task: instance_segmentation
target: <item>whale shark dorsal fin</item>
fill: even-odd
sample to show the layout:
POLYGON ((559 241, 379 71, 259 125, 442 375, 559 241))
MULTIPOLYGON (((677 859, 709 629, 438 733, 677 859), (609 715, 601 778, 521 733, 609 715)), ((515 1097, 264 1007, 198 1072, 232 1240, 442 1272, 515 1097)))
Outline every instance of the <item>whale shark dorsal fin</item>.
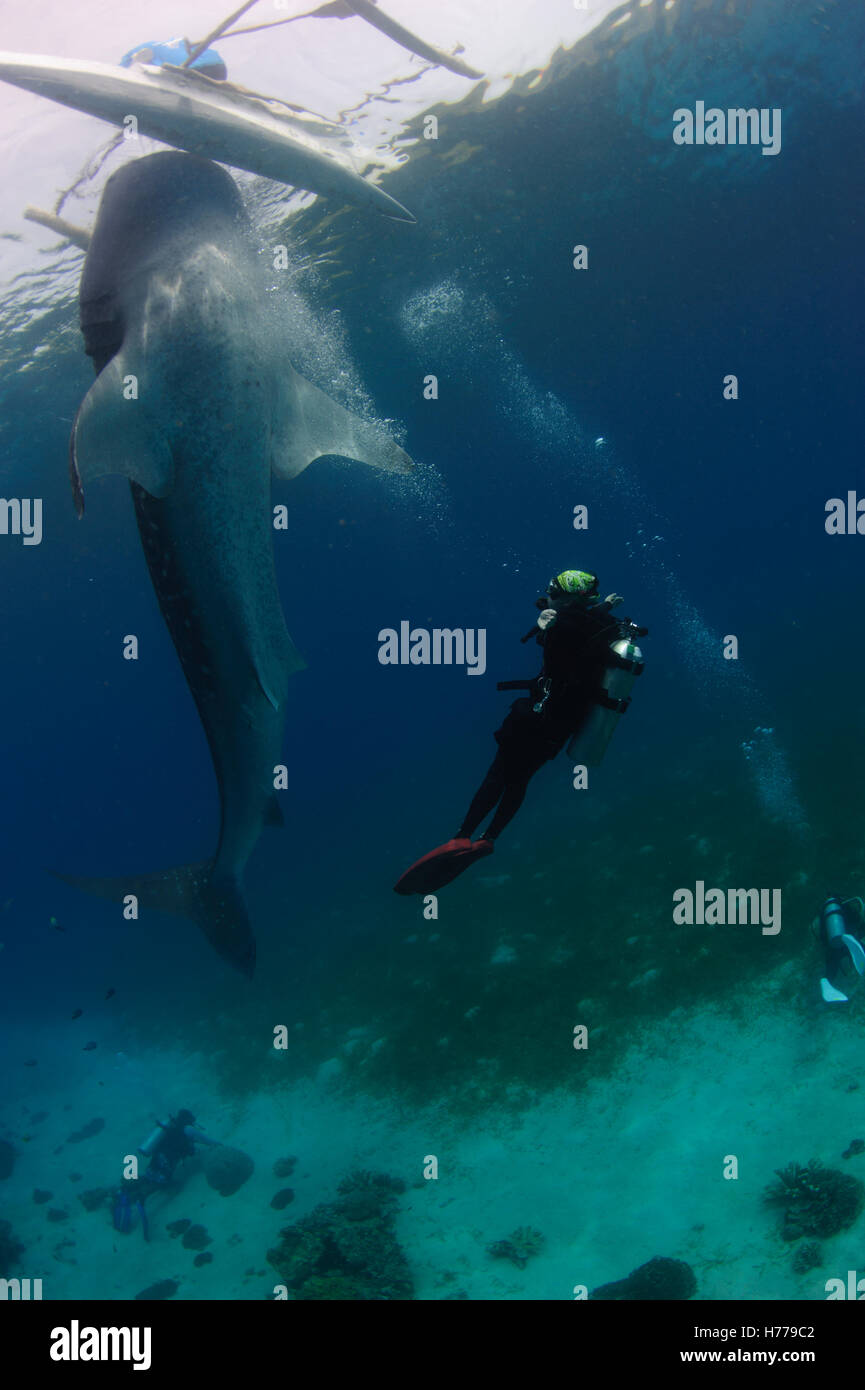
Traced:
POLYGON ((275 477, 287 479, 294 478, 319 457, 334 455, 365 463, 387 471, 407 473, 413 470, 413 462, 382 426, 365 421, 349 412, 290 368, 281 369, 274 413, 272 467, 275 477))
POLYGON ((122 349, 102 370, 85 397, 76 415, 70 438, 70 471, 76 508, 80 517, 84 509, 84 486, 93 479, 113 474, 122 475, 137 483, 153 497, 162 498, 171 491, 174 480, 174 468, 170 444, 164 424, 153 411, 147 396, 140 390, 140 375, 131 365, 122 349), (138 399, 129 399, 130 380, 134 376, 138 385, 138 399))

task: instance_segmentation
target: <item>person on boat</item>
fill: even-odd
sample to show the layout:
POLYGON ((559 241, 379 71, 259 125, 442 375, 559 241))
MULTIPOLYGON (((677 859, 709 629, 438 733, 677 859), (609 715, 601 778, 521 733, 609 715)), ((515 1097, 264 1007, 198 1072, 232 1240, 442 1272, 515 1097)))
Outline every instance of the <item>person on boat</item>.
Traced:
POLYGON ((526 689, 529 694, 516 700, 495 736, 499 749, 454 838, 422 857, 399 879, 394 890, 401 894, 434 892, 464 872, 471 864, 493 852, 496 840, 521 806, 532 776, 578 734, 596 705, 603 705, 608 712, 621 713, 629 702, 609 697, 601 684, 610 663, 628 666, 636 673, 642 670, 637 647, 629 650, 637 655, 637 663, 611 654, 611 645, 618 639, 646 633, 627 620, 618 621, 611 611, 624 600, 614 593, 599 601, 598 576, 581 570, 565 570, 550 581, 546 593, 535 602, 541 613, 522 642, 535 638, 543 653, 543 670, 534 680, 500 682, 498 689, 526 689), (490 812, 493 818, 478 841, 471 838, 490 812))
MULTIPOLYGON (((153 41, 139 45, 128 52, 120 60, 121 66, 130 67, 136 63, 158 66, 169 66, 184 67, 193 50, 188 40, 184 38, 176 38, 163 42, 153 41)), ((214 80, 227 81, 227 69, 220 55, 213 48, 208 48, 198 55, 189 66, 196 71, 214 80)))

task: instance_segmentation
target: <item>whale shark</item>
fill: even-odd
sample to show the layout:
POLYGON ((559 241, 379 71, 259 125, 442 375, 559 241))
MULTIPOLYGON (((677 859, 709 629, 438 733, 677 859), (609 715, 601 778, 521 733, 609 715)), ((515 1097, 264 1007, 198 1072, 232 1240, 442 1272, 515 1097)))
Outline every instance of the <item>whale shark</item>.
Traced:
POLYGON ((255 941, 242 890, 242 873, 265 825, 282 822, 273 778, 281 756, 289 678, 305 665, 285 627, 274 569, 271 477, 290 480, 322 456, 335 455, 404 474, 412 469, 411 459, 383 428, 354 416, 298 374, 275 347, 251 228, 238 189, 227 171, 199 156, 168 150, 128 162, 109 179, 103 192, 80 283, 80 319, 85 349, 98 373, 75 417, 70 440, 70 472, 76 511, 83 517, 86 489, 98 477, 116 473, 129 480, 137 527, 156 597, 207 738, 218 786, 221 816, 218 842, 211 859, 150 873, 110 879, 61 876, 69 883, 120 902, 133 893, 141 906, 191 918, 221 957, 246 975, 254 973, 255 941))

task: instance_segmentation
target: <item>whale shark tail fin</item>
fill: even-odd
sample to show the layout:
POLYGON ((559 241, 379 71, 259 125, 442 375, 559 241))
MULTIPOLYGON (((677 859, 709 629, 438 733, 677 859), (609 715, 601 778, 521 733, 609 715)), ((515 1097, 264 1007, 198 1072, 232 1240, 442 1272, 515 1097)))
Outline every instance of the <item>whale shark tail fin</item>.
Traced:
POLYGON ((94 895, 123 905, 125 916, 132 920, 140 919, 141 911, 157 911, 184 918, 195 923, 218 954, 231 965, 249 977, 253 976, 255 964, 255 942, 240 882, 234 875, 215 872, 212 860, 145 874, 116 877, 88 877, 57 874, 53 876, 72 886, 94 895))

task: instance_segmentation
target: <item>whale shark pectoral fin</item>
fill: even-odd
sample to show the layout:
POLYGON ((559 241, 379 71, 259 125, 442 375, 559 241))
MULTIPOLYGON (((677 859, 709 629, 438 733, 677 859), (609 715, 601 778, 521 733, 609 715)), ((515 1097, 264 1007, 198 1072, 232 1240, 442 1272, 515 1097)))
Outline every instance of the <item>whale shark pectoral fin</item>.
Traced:
MULTIPOLYGON (((280 703, 278 696, 274 693, 279 687, 274 677, 277 673, 269 671, 263 663, 254 660, 253 664, 256 678, 263 694, 274 711, 279 711, 280 703)), ((286 674, 292 674, 295 670, 302 669, 305 664, 298 655, 299 664, 285 664, 286 674)))
POLYGON ((172 490, 174 470, 169 434, 164 421, 157 418, 146 398, 128 398, 132 378, 139 379, 122 349, 102 370, 78 408, 70 438, 70 473, 76 510, 81 517, 84 509, 84 485, 92 479, 113 474, 124 475, 137 483, 152 497, 162 498, 172 490))
POLYGON ((255 666, 255 673, 260 689, 271 706, 277 712, 279 708, 279 701, 273 693, 267 681, 266 676, 257 665, 255 666))
POLYGON ((410 458, 382 426, 365 421, 349 412, 320 390, 289 368, 282 375, 274 419, 272 469, 277 478, 292 479, 318 458, 333 455, 365 463, 384 470, 403 473, 410 473, 414 466, 410 458))
POLYGON ((246 655, 260 690, 274 711, 278 712, 283 707, 287 678, 306 668, 307 664, 295 645, 284 625, 281 633, 271 635, 267 640, 248 647, 246 655))

